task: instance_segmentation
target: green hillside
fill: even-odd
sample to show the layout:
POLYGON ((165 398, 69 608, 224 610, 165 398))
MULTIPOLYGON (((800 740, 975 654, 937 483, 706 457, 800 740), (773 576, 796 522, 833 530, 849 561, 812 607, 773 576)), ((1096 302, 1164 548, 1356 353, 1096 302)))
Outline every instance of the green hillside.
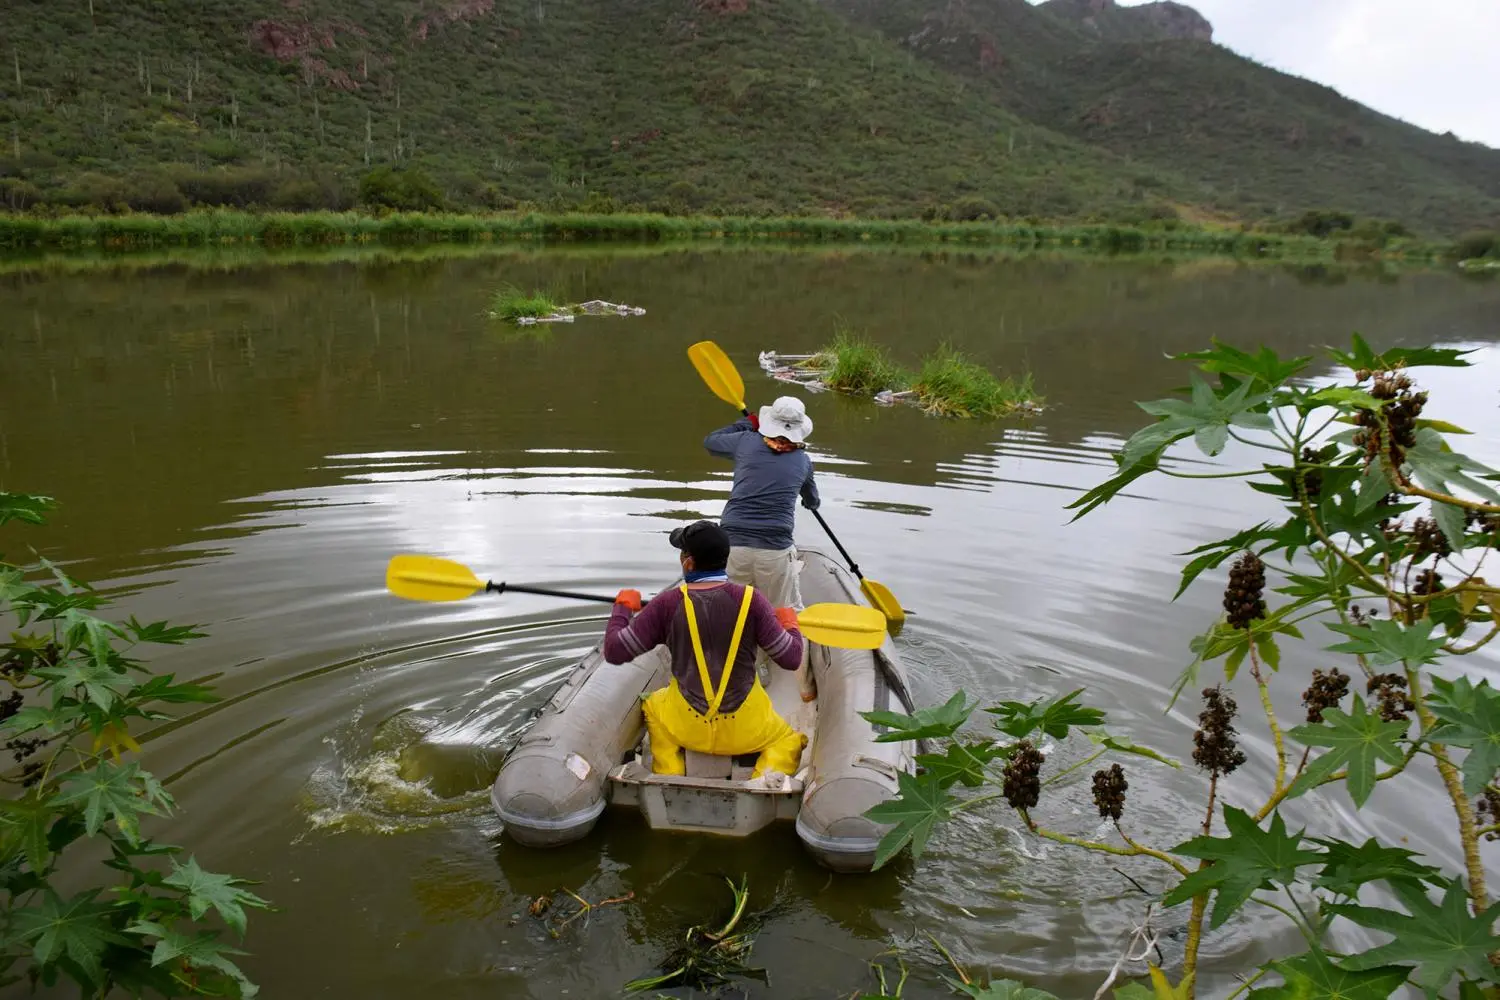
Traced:
POLYGON ((359 199, 362 178, 383 167, 416 168, 436 185, 365 179, 366 199, 397 188, 411 205, 693 212, 1043 217, 1141 221, 1201 207, 1251 219, 1317 208, 1402 219, 1415 227, 1446 234, 1500 217, 1500 153, 1422 133, 1282 76, 1202 42, 1114 42, 1073 18, 1016 0, 566 0, 10 0, 0 33, 0 203, 13 209, 59 206, 170 211, 192 204, 344 209, 359 199))
POLYGON ((1200 203, 1246 218, 1285 217, 1314 207, 1399 219, 1413 226, 1444 233, 1500 220, 1500 151, 1422 130, 1345 99, 1332 89, 1264 67, 1207 41, 1172 35, 1193 25, 1192 11, 1170 2, 1118 9, 1110 0, 1052 0, 1036 9, 1022 0, 943 4, 932 0, 832 0, 838 9, 929 63, 963 79, 1001 105, 1031 120, 1123 157, 1143 169, 1176 171, 1201 187, 1200 203))

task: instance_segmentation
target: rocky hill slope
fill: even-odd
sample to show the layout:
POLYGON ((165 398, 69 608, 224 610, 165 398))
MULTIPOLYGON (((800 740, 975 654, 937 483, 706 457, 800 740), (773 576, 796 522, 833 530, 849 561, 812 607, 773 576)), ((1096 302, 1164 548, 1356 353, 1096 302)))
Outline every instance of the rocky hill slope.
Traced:
POLYGON ((10 0, 0 40, 0 203, 170 208, 192 202, 338 208, 390 179, 382 166, 434 179, 413 189, 415 202, 480 207, 635 207, 682 211, 981 215, 1139 220, 1203 212, 1251 221, 1325 208, 1392 218, 1427 232, 1448 233, 1500 219, 1500 152, 1421 131, 1216 47, 1207 21, 1174 2, 1122 9, 1105 0, 840 0, 151 0, 10 0))

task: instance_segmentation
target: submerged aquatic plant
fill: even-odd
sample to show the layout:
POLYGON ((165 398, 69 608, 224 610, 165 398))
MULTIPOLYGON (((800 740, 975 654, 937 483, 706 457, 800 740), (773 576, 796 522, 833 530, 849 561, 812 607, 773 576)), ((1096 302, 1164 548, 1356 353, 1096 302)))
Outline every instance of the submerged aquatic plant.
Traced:
POLYGON ((498 290, 491 299, 489 314, 491 318, 509 321, 514 321, 524 318, 539 318, 549 316, 559 311, 560 305, 549 293, 539 290, 534 290, 528 293, 513 285, 507 285, 498 290))
POLYGON ((742 877, 738 885, 726 876, 725 880, 733 896, 732 910, 723 924, 715 931, 698 924, 689 928, 680 947, 672 952, 662 964, 664 972, 627 983, 624 990, 631 993, 660 988, 682 988, 709 991, 728 985, 737 977, 769 982, 765 970, 748 967, 746 963, 753 945, 752 932, 741 927, 749 901, 747 878, 742 877))
POLYGON ((1029 372, 1017 378, 1000 378, 951 348, 944 345, 926 359, 910 384, 919 404, 930 414, 954 417, 998 417, 1021 411, 1026 405, 1038 402, 1029 372))

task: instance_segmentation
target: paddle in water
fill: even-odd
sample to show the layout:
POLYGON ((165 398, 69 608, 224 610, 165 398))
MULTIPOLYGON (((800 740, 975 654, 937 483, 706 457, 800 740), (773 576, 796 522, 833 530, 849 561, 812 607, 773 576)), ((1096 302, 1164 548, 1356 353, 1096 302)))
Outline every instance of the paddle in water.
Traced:
MULTIPOLYGON (((386 585, 391 592, 406 599, 436 602, 462 600, 480 592, 497 594, 515 592, 613 604, 615 597, 514 584, 482 581, 465 565, 444 558, 422 555, 399 555, 392 558, 387 568, 386 585)), ((875 609, 840 603, 820 603, 797 612, 799 630, 809 640, 828 647, 851 649, 877 649, 884 643, 887 622, 884 615, 875 609)))
MULTIPOLYGON (((736 367, 721 348, 713 341, 701 341, 688 347, 689 359, 705 383, 717 397, 739 409, 742 414, 749 415, 744 400, 744 383, 736 367)), ((908 615, 889 588, 879 582, 865 578, 852 558, 839 541, 819 512, 814 509, 812 513, 848 564, 851 571, 860 581, 862 591, 873 607, 879 611, 893 627, 899 629, 908 615)))

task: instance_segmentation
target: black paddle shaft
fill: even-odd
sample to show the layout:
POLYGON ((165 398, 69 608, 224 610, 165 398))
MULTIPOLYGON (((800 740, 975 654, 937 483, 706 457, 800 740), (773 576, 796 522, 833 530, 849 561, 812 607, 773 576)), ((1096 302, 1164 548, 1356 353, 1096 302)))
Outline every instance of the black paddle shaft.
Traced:
POLYGON ((498 583, 491 581, 486 584, 484 592, 500 594, 509 591, 537 595, 589 601, 614 604, 615 600, 613 596, 608 596, 510 584, 504 582, 498 583))
POLYGON ((850 571, 863 582, 863 576, 855 562, 839 541, 818 510, 810 511, 820 524, 849 566, 850 571))

